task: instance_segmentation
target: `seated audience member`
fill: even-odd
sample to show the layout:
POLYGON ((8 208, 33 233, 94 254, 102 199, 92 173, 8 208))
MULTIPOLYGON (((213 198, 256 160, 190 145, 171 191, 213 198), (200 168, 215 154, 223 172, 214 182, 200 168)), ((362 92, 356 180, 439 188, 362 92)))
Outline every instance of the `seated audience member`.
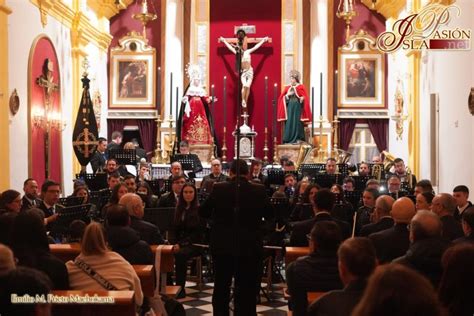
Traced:
POLYGON ((10 244, 11 232, 15 218, 15 217, 19 214, 11 212, 7 212, 7 213, 0 214, 0 243, 8 245, 10 244))
POLYGON ((314 200, 315 206, 314 213, 314 217, 305 221, 295 222, 293 225, 290 240, 290 245, 296 247, 303 247, 308 246, 307 234, 309 234, 315 223, 321 221, 334 221, 339 225, 343 239, 350 237, 350 228, 348 223, 336 219, 331 216, 330 212, 334 206, 335 200, 335 195, 327 189, 320 189, 315 195, 314 200))
POLYGON ((364 162, 363 162, 361 163, 360 163, 358 172, 359 176, 369 176, 370 174, 370 168, 368 164, 364 162))
POLYGON ((370 219, 371 219, 375 206, 375 202, 379 194, 377 190, 373 189, 366 189, 362 192, 362 199, 363 205, 356 211, 355 224, 355 234, 358 235, 363 226, 371 223, 370 219))
POLYGON ((349 192, 353 192, 355 189, 355 182, 353 178, 351 177, 345 177, 343 181, 343 190, 349 192))
POLYGON ((76 220, 72 221, 70 225, 69 225, 67 237, 67 243, 76 243, 80 244, 86 227, 87 226, 85 222, 81 220, 76 220))
POLYGON ((369 235, 369 239, 371 239, 374 245, 379 263, 386 263, 405 254, 409 247, 410 242, 409 237, 409 231, 407 227, 416 212, 414 203, 406 196, 395 201, 392 206, 391 215, 394 221, 395 225, 388 229, 369 235))
POLYGON ((71 289, 76 290, 105 290, 134 291, 134 296, 136 305, 141 306, 143 301, 143 295, 140 280, 131 264, 127 262, 124 258, 115 252, 108 250, 102 225, 96 222, 92 222, 87 227, 84 233, 81 249, 81 253, 76 257, 74 261, 68 261, 66 264, 69 275, 71 289), (114 287, 113 288, 101 283, 90 275, 87 269, 91 269, 114 287))
POLYGON ((0 194, 0 214, 4 212, 12 212, 19 213, 22 207, 22 198, 20 192, 19 192, 15 190, 6 190, 0 194))
POLYGON ((294 208, 296 204, 300 202, 302 198, 302 196, 306 188, 309 184, 309 182, 307 178, 303 178, 302 180, 296 183, 295 188, 294 194, 291 201, 290 208, 294 208))
POLYGON ((467 209, 463 211, 462 216, 461 222, 463 231, 464 233, 464 237, 459 238, 455 240, 454 239, 454 243, 460 243, 467 242, 474 243, 474 206, 473 208, 472 206, 467 209))
POLYGON ((228 177, 224 174, 222 172, 222 164, 220 160, 218 159, 213 159, 211 162, 211 173, 208 175, 204 176, 201 185, 201 192, 207 194, 211 192, 213 184, 216 183, 226 181, 228 180, 228 177))
POLYGON ((137 194, 131 193, 127 193, 120 199, 119 203, 124 206, 125 206, 131 218, 130 225, 131 228, 138 232, 142 240, 146 241, 149 245, 164 244, 165 242, 157 226, 149 222, 143 220, 144 212, 144 207, 143 203, 141 199, 137 194))
POLYGON ((317 192, 321 189, 319 185, 315 183, 312 183, 307 186, 301 198, 301 202, 297 204, 290 215, 289 221, 302 221, 307 220, 313 217, 314 215, 313 209, 315 208, 314 203, 314 197, 317 192))
POLYGON ((250 181, 254 181, 258 180, 259 182, 258 183, 266 185, 267 183, 267 177, 262 173, 263 163, 260 159, 253 159, 251 163, 250 168, 249 179, 250 181))
POLYGON ((344 221, 348 223, 353 219, 354 211, 352 204, 348 201, 346 199, 344 195, 344 191, 342 186, 338 184, 334 184, 330 189, 332 193, 336 194, 336 202, 331 212, 331 216, 337 219, 344 221))
POLYGON ((32 178, 29 178, 24 181, 23 190, 25 194, 22 198, 22 206, 21 211, 23 211, 33 207, 37 207, 40 205, 41 201, 38 196, 38 185, 36 181, 32 178))
POLYGON ((443 314, 434 289, 428 280, 415 271, 399 264, 390 264, 377 267, 369 280, 364 294, 351 315, 354 316, 379 316, 383 315, 398 316, 415 316, 420 315, 441 316, 443 314))
POLYGON ((158 203, 158 207, 176 207, 177 201, 182 189, 186 182, 184 175, 180 175, 178 176, 174 176, 171 181, 171 191, 166 193, 161 196, 158 203))
POLYGON ((453 190, 453 196, 456 201, 456 209, 454 215, 456 219, 460 220, 463 212, 465 210, 473 205, 468 199, 469 199, 469 190, 467 186, 463 185, 457 185, 453 190))
POLYGON ((118 205, 121 198, 121 197, 128 193, 128 189, 126 185, 123 183, 118 183, 112 190, 109 202, 103 207, 102 214, 105 219, 108 208, 112 206, 113 205, 118 205))
POLYGON ((102 137, 100 137, 96 140, 98 141, 97 149, 92 157, 90 161, 91 167, 93 171, 94 175, 97 172, 102 172, 106 165, 107 157, 106 151, 107 149, 107 139, 102 137))
POLYGON ((49 231, 55 228, 52 223, 56 221, 58 216, 58 211, 63 207, 57 203, 59 200, 61 190, 60 188, 60 184, 54 181, 50 180, 45 180, 41 188, 41 193, 43 201, 40 204, 38 208, 44 212, 45 217, 44 222, 47 227, 48 232, 49 231))
POLYGON ((14 220, 11 234, 11 247, 18 261, 18 266, 26 266, 40 270, 47 274, 53 284, 53 289, 60 290, 65 290, 69 289, 69 281, 67 271, 63 262, 51 254, 45 227, 41 218, 35 209, 30 209, 29 211, 21 213, 14 220))
POLYGON ((431 210, 432 201, 434 197, 434 194, 430 192, 423 192, 416 195, 416 209, 419 210, 431 210))
POLYGON ((145 204, 145 208, 155 208, 158 206, 158 202, 159 200, 158 196, 154 195, 152 190, 150 186, 147 182, 143 181, 140 181, 137 185, 137 193, 142 199, 145 204))
POLYGON ((380 189, 380 182, 378 180, 374 179, 369 179, 366 184, 366 189, 373 189, 377 191, 377 193, 380 189))
POLYGON ((372 219, 373 223, 369 224, 363 226, 360 232, 360 236, 366 237, 373 233, 375 233, 393 227, 394 223, 393 219, 390 215, 394 201, 394 199, 390 196, 384 195, 378 197, 376 201, 372 219))
POLYGON ((205 224, 198 215, 198 210, 199 206, 197 192, 195 186, 191 184, 185 184, 183 187, 179 196, 174 219, 174 227, 171 241, 171 244, 176 244, 179 246, 179 250, 174 253, 175 259, 176 285, 181 286, 181 291, 178 296, 178 298, 182 298, 186 295, 185 290, 187 263, 189 259, 200 255, 201 251, 199 247, 195 246, 194 244, 202 243, 205 224))
POLYGON ((51 307, 50 303, 17 303, 12 302, 13 294, 20 298, 26 295, 34 298, 43 296, 47 300, 47 295, 51 293, 52 288, 51 280, 42 272, 35 269, 25 267, 21 267, 12 270, 0 279, 0 315, 43 316, 51 316, 51 307))
POLYGON ((375 268, 377 264, 375 250, 371 241, 367 238, 358 237, 345 240, 338 249, 338 263, 339 275, 344 286, 344 289, 331 291, 309 306, 308 311, 308 315, 317 316, 345 316, 350 315, 355 306, 358 304, 364 292, 368 279, 375 268))
POLYGON ((422 179, 415 184, 414 193, 415 196, 420 195, 418 194, 423 193, 425 192, 433 194, 434 191, 432 185, 431 181, 426 179, 422 179))
POLYGON ((437 215, 438 215, 442 223, 442 236, 446 239, 450 241, 464 236, 461 224, 454 217, 454 213, 456 206, 456 201, 450 194, 442 193, 437 195, 433 198, 431 210, 437 215))
POLYGON ((124 183, 127 187, 129 193, 136 193, 137 186, 136 185, 136 177, 130 174, 124 177, 124 183))
POLYGON ((154 263, 153 254, 148 243, 140 239, 139 233, 130 227, 130 216, 126 208, 121 205, 114 205, 108 209, 107 216, 107 220, 106 235, 108 243, 112 250, 116 252, 126 259, 131 264, 147 264, 149 265, 154 263))
POLYGON ((286 271, 288 290, 291 297, 289 303, 294 316, 306 315, 307 303, 307 292, 315 291, 322 292, 342 288, 341 280, 338 273, 337 250, 342 240, 341 230, 337 224, 331 221, 321 221, 315 223, 310 234, 310 255, 298 258, 297 260, 289 264, 286 271))
POLYGON ((471 290, 474 283, 474 245, 470 244, 460 244, 450 248, 444 254, 442 259, 443 271, 438 292, 441 304, 446 308, 450 316, 472 316, 474 313, 474 291, 471 290))
POLYGON ((398 199, 401 189, 401 182, 400 178, 396 175, 391 175, 387 181, 387 184, 388 194, 392 195, 395 199, 398 199))
POLYGON ((442 238, 442 223, 436 214, 428 211, 418 211, 411 221, 410 226, 410 246, 405 255, 394 260, 393 262, 403 264, 417 271, 429 279, 435 287, 438 285, 442 273, 441 262, 441 257, 450 244, 449 242, 442 238))
POLYGON ((10 271, 14 269, 15 269, 15 258, 12 251, 9 247, 5 245, 0 243, 0 277, 4 276, 6 274, 10 271))

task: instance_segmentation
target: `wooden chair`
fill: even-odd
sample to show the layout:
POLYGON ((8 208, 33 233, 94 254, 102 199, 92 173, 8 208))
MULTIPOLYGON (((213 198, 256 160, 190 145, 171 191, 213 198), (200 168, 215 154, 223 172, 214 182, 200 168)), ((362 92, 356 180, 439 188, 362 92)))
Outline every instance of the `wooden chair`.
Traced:
POLYGON ((57 299, 61 298, 70 300, 68 304, 52 301, 52 314, 55 315, 82 316, 99 316, 103 315, 126 316, 135 316, 136 314, 134 295, 134 291, 75 291, 70 290, 66 291, 52 291, 52 297, 57 299), (77 298, 94 298, 97 296, 110 303, 113 299, 113 303, 98 304, 93 302, 89 303, 77 303, 75 304, 71 301, 77 298))
POLYGON ((155 281, 154 273, 153 268, 154 270, 153 265, 133 265, 133 267, 139 278, 140 278, 141 286, 144 296, 150 297, 154 297, 155 281))

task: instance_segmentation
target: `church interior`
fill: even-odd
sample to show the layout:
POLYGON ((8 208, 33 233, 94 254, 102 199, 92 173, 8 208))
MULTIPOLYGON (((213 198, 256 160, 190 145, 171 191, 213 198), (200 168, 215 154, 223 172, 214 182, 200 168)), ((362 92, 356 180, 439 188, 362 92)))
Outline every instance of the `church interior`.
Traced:
MULTIPOLYGON (((33 225, 24 213, 40 205, 46 207, 41 213, 50 253, 57 257, 69 278, 67 287, 58 285, 59 272, 48 275, 54 285, 48 290, 59 298, 76 289, 92 296, 99 289, 117 301, 110 306, 83 304, 81 308, 53 302, 47 311, 35 306, 33 315, 91 315, 95 313, 133 315, 139 305, 154 309, 157 315, 171 315, 169 304, 176 303, 186 315, 220 315, 217 305, 229 305, 229 298, 216 304, 219 264, 214 258, 212 237, 218 221, 203 218, 203 238, 184 245, 178 236, 189 236, 187 211, 210 207, 214 186, 244 172, 249 183, 262 185, 276 217, 264 224, 262 264, 253 315, 377 315, 368 302, 383 274, 419 279, 418 289, 434 299, 421 313, 436 315, 473 315, 474 297, 465 296, 454 304, 444 295, 454 274, 442 254, 450 251, 472 256, 474 248, 454 248, 461 243, 473 245, 474 209, 469 201, 469 189, 474 190, 474 57, 471 34, 474 24, 474 0, 0 0, 0 219, 1 230, 0 257, 13 254, 20 266, 36 268, 21 252, 29 247, 42 248, 32 232, 30 245, 19 247, 15 227, 33 225), (81 270, 75 256, 87 258, 83 241, 99 234, 112 251, 120 242, 120 233, 97 233, 89 222, 108 226, 108 209, 118 222, 122 203, 129 214, 128 221, 151 251, 149 260, 130 261, 121 251, 118 259, 107 253, 108 261, 127 259, 133 279, 128 286, 72 286, 81 270), (332 199, 334 204, 324 209, 335 221, 342 237, 334 252, 338 285, 320 288, 293 284, 301 281, 301 275, 332 274, 318 268, 314 253, 323 246, 314 223, 326 202, 332 199), (348 310, 325 314, 331 299, 321 300, 327 292, 356 284, 348 257, 358 255, 348 248, 368 251, 375 248, 378 267, 363 277, 369 282, 348 310), (411 259, 404 253, 425 235, 410 230, 425 225, 442 226, 440 241, 429 249, 438 249, 436 269, 401 263, 411 259), (391 240, 406 245, 401 255, 383 257, 377 234, 402 224, 407 226, 403 241, 391 240), (160 237, 143 238, 145 233, 132 225, 134 217, 155 227, 160 237), (68 240, 74 221, 87 223, 75 245, 68 240), (312 272, 305 271, 299 257, 309 256, 315 260, 312 272), (135 214, 135 197, 140 196, 144 210, 135 214), (234 159, 244 159, 249 170, 233 165, 234 159), (297 234, 307 221, 311 222, 299 241, 297 234), (192 202, 185 200, 189 187, 192 202), (442 219, 446 212, 453 222, 442 219), (301 301, 299 289, 306 287, 301 301)), ((239 284, 235 275, 229 310, 236 315, 247 315, 239 284)), ((391 303, 409 306, 408 295, 391 303)), ((472 272, 464 279, 460 283, 474 282, 472 272)), ((393 315, 409 315, 408 309, 397 311, 393 315)), ((320 226, 319 235, 333 228, 320 226)), ((403 292, 404 288, 394 282, 393 288, 403 292)), ((0 259, 0 279, 4 267, 0 259)))

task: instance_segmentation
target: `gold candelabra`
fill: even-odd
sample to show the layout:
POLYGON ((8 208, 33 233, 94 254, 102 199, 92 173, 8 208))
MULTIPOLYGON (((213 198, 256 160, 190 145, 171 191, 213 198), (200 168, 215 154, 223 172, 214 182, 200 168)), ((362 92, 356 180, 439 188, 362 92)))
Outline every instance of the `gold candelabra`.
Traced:
POLYGON ((135 19, 142 22, 143 27, 143 31, 142 29, 144 39, 146 39, 146 25, 151 21, 155 20, 157 17, 157 15, 148 11, 148 5, 147 0, 142 0, 142 9, 140 13, 134 14, 131 16, 135 19))
POLYGON ((212 150, 211 151, 211 155, 210 159, 212 163, 212 160, 216 159, 215 152, 216 147, 215 144, 214 137, 211 137, 212 144, 211 145, 212 150))
POLYGON ((332 156, 337 159, 338 154, 338 130, 340 121, 338 119, 336 115, 334 119, 332 122, 333 141, 332 156))
POLYGON ((163 159, 161 145, 161 125, 162 121, 160 116, 159 113, 156 120, 157 124, 157 133, 156 146, 155 155, 152 160, 153 160, 153 163, 158 164, 159 164, 163 163, 163 159))
POLYGON ((357 16, 357 12, 354 9, 354 0, 340 0, 336 14, 337 18, 341 18, 345 21, 346 25, 346 41, 347 41, 350 35, 350 27, 352 19, 356 16, 357 16))
POLYGON ((275 135, 273 142, 273 150, 274 148, 273 153, 274 151, 273 159, 273 163, 278 165, 279 161, 277 153, 277 138, 275 135))
POLYGON ((263 161, 266 165, 268 162, 268 154, 269 150, 268 145, 268 129, 269 128, 265 127, 264 132, 264 146, 263 150, 264 154, 263 161))
POLYGON ((170 130, 169 134, 168 147, 167 154, 166 163, 171 163, 171 157, 173 153, 174 144, 176 136, 173 126, 174 120, 172 115, 169 115, 168 118, 169 126, 170 130))
POLYGON ((325 151, 323 145, 323 117, 321 114, 319 121, 319 129, 320 133, 319 134, 319 143, 318 158, 318 162, 324 162, 325 155, 325 151))
POLYGON ((227 153, 226 138, 226 128, 224 125, 223 130, 223 135, 222 152, 222 162, 226 162, 227 158, 226 153, 227 153))

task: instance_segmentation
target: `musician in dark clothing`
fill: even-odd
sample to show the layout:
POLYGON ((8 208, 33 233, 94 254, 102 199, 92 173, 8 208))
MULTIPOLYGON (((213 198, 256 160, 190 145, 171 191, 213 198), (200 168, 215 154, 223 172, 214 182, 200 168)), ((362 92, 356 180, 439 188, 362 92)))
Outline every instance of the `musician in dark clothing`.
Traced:
POLYGON ((248 182, 247 178, 249 170, 245 160, 235 160, 231 166, 230 172, 231 180, 227 182, 216 183, 209 197, 199 209, 199 213, 202 217, 211 219, 210 249, 214 264, 215 282, 212 302, 214 315, 229 315, 230 287, 234 276, 234 315, 256 315, 256 299, 257 289, 256 285, 259 281, 260 271, 262 260, 263 245, 262 218, 268 219, 273 216, 273 210, 263 185, 248 182), (239 171, 240 178, 235 177, 239 171))

